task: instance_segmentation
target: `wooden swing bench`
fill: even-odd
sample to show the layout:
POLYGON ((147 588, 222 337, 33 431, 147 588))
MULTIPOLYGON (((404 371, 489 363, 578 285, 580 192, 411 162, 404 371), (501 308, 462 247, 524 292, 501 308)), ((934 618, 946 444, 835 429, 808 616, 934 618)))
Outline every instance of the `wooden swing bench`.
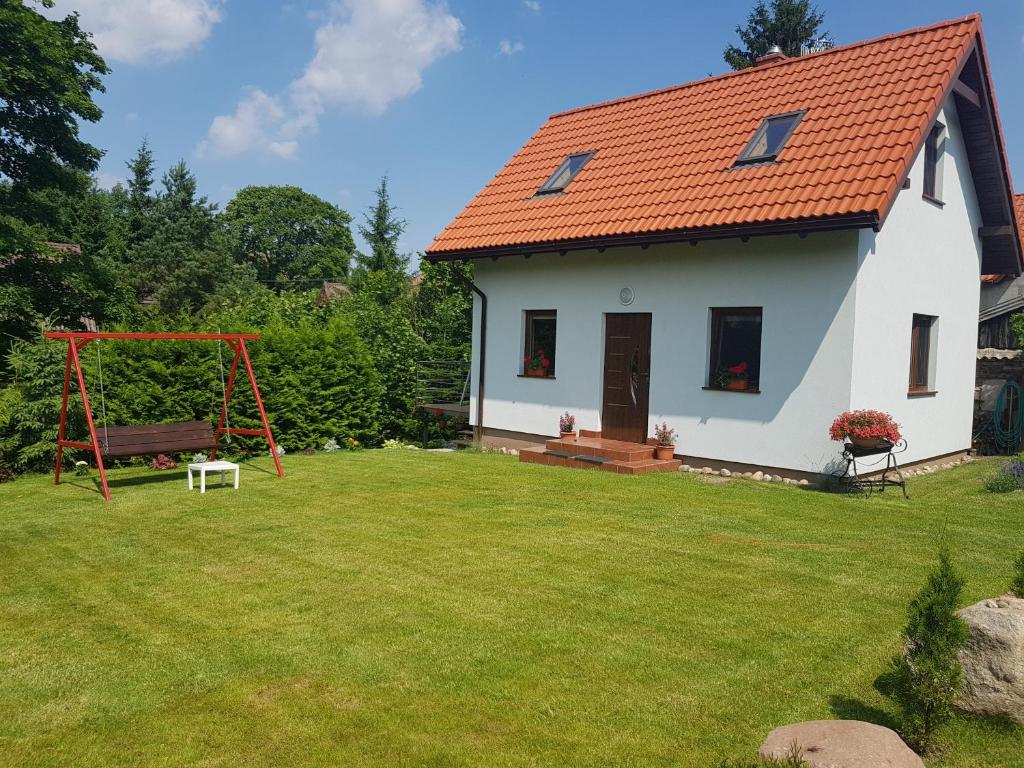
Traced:
MULTIPOLYGON (((220 438, 226 435, 245 435, 265 438, 279 477, 285 476, 283 470, 245 341, 260 339, 258 334, 234 333, 158 333, 46 332, 45 338, 67 341, 68 346, 58 436, 54 483, 60 483, 64 448, 90 451, 95 459, 104 499, 111 499, 103 460, 137 456, 209 451, 211 460, 221 447, 220 438), (130 426, 106 426, 106 410, 103 404, 104 427, 97 428, 93 417, 79 352, 88 344, 108 340, 153 340, 218 341, 218 361, 220 361, 220 342, 224 343, 234 352, 229 373, 225 382, 221 360, 222 393, 220 415, 216 430, 209 421, 192 421, 130 426), (232 428, 228 421, 228 409, 237 373, 240 368, 246 373, 261 423, 261 428, 232 428), (72 372, 77 380, 90 442, 67 440, 66 431, 72 372)), ((97 346, 97 368, 99 377, 101 404, 104 400, 101 357, 97 346)))
POLYGON ((193 451, 213 451, 219 448, 215 439, 213 425, 206 421, 189 421, 150 425, 112 426, 99 430, 100 443, 104 457, 113 458, 179 453, 193 451))

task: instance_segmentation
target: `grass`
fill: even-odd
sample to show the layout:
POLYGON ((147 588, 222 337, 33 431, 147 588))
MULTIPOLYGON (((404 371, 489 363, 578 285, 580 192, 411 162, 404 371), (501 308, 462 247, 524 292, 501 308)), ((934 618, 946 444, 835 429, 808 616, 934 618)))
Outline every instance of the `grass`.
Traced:
MULTIPOLYGON (((911 481, 909 503, 894 491, 867 499, 736 480, 720 486, 677 474, 632 478, 527 465, 493 454, 368 451, 287 458, 284 482, 267 472, 269 461, 243 466, 241 488, 187 493, 182 472, 116 471, 111 504, 102 504, 90 481, 70 476, 60 488, 37 476, 0 486, 0 766, 716 766, 720 760, 749 758, 771 727, 798 720, 851 716, 892 725, 892 706, 873 684, 897 646, 906 604, 932 566, 940 534, 953 544, 969 602, 1006 592, 1022 540, 1020 495, 984 493, 980 479, 994 467, 980 462, 911 481)), ((940 766, 1021 766, 1024 729, 963 716, 948 729, 940 766)))

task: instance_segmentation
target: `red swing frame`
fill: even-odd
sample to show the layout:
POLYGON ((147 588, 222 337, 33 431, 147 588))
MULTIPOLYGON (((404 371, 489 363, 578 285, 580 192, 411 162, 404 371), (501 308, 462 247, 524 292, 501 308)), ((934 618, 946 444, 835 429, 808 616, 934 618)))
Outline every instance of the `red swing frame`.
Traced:
MULTIPOLYGON (((95 457, 105 500, 109 502, 111 498, 98 437, 92 414, 83 371, 78 353, 93 340, 103 339, 164 340, 216 340, 226 342, 234 354, 223 397, 222 407, 214 440, 218 445, 222 435, 264 436, 267 440, 279 477, 284 477, 283 471, 246 345, 246 340, 259 340, 260 334, 184 333, 114 333, 92 332, 46 332, 45 338, 68 340, 68 351, 64 377, 62 407, 60 416, 54 484, 59 484, 62 466, 63 451, 65 447, 91 451, 95 457), (262 423, 263 429, 230 428, 225 426, 228 407, 240 360, 244 364, 262 423), (91 443, 65 440, 65 432, 72 366, 75 371, 78 385, 82 398, 91 443)), ((211 451, 210 460, 216 459, 216 448, 211 451)))

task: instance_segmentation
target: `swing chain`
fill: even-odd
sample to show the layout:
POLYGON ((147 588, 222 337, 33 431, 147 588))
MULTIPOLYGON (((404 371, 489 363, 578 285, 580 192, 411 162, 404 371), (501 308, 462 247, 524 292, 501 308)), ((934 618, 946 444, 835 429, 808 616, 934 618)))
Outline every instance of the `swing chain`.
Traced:
POLYGON ((102 339, 96 338, 97 363, 101 404, 101 409, 103 421, 104 438, 103 443, 103 452, 107 453, 109 450, 108 423, 105 402, 105 396, 103 374, 101 351, 101 343, 102 339))
MULTIPOLYGON (((217 343, 218 358, 222 388, 222 397, 226 442, 230 445, 232 442, 232 436, 230 428, 229 412, 227 398, 222 351, 222 339, 218 338, 217 343)), ((218 327, 218 334, 222 333, 218 327)))

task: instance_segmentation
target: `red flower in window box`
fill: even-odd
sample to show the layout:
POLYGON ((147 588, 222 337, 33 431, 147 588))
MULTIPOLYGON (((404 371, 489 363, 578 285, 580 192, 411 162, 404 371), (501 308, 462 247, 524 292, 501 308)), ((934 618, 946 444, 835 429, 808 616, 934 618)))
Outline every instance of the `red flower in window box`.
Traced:
POLYGON ((534 377, 547 377, 550 366, 550 361, 545 355, 543 349, 538 349, 531 355, 524 356, 524 367, 527 376, 534 377))
POLYGON ((749 383, 748 378, 749 364, 744 361, 732 366, 722 367, 718 369, 713 380, 715 385, 720 388, 729 390, 740 391, 748 389, 749 383))

